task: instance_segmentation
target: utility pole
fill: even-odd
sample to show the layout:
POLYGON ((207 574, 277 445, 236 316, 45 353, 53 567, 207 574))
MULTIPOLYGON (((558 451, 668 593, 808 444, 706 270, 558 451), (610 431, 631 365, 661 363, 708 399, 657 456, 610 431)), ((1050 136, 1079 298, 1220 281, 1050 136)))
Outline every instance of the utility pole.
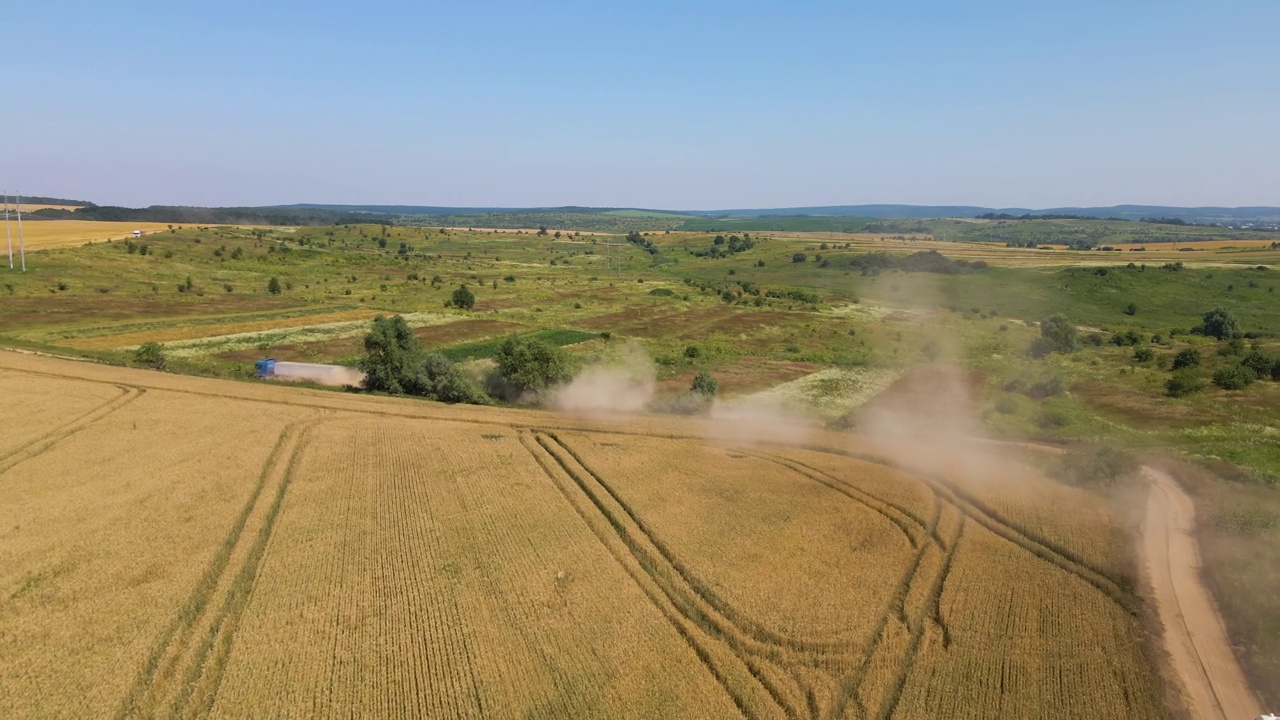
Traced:
POLYGON ((9 197, 6 190, 4 196, 4 209, 6 234, 8 253, 9 269, 12 270, 14 266, 13 257, 12 239, 10 230, 9 219, 9 197))
POLYGON ((609 263, 616 274, 620 273, 620 255, 616 259, 614 256, 614 248, 620 248, 625 246, 623 244, 606 242, 606 256, 610 263, 609 263))
POLYGON ((16 195, 16 205, 17 223, 20 245, 21 271, 25 273, 26 269, 25 262, 25 249, 24 238, 22 229, 21 214, 21 195, 16 195))

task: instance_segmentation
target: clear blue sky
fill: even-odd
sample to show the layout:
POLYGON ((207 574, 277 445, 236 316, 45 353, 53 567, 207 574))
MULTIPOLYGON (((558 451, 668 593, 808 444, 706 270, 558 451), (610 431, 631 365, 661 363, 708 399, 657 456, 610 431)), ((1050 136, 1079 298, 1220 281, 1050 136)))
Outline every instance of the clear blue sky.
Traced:
POLYGON ((1280 205, 1280 3, 1273 0, 1070 2, 904 0, 895 2, 328 2, 161 2, 40 0, 4 12, 1 184, 32 194, 75 196, 105 204, 267 204, 305 202, 525 206, 574 204, 698 209, 890 202, 1034 207, 1136 203, 1192 205, 1280 205))

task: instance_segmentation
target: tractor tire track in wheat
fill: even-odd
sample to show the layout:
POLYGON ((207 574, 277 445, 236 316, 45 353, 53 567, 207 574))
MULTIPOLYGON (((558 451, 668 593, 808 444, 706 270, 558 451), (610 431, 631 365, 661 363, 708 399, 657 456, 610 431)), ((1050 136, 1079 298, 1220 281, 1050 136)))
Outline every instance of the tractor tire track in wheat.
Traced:
POLYGON ((121 391, 120 395, 108 402, 43 435, 26 446, 0 456, 0 475, 5 474, 14 467, 53 449, 61 441, 83 430, 133 402, 146 393, 145 389, 128 386, 118 386, 121 391))
POLYGON ((289 424, 281 433, 249 497, 201 579, 176 616, 157 641, 116 714, 116 718, 192 717, 208 713, 213 701, 238 620, 246 604, 281 507, 298 456, 305 446, 306 434, 317 420, 289 424))

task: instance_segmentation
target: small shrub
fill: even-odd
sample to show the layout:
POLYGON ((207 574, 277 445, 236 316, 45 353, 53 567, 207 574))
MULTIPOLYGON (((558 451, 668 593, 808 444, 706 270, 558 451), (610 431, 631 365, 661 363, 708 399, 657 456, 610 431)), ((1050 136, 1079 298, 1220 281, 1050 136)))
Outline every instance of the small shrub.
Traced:
POLYGON ((1003 388, 1006 392, 1015 392, 1020 393, 1025 389, 1026 385, 1025 381, 1020 378, 1012 378, 1004 383, 1003 388))
POLYGON ((1052 471, 1052 475, 1065 483, 1079 487, 1111 487, 1124 480, 1135 476, 1141 466, 1136 458, 1127 452, 1106 446, 1069 450, 1060 459, 1056 468, 1052 471))
POLYGON ((136 349, 134 353, 134 362, 139 366, 157 370, 161 370, 165 369, 167 362, 164 350, 163 345, 155 342, 149 342, 143 344, 136 349))
POLYGON ((1149 347, 1139 347, 1134 350, 1133 358, 1137 363, 1146 363, 1151 361, 1154 357, 1154 351, 1149 347))
POLYGON ((1174 357, 1171 367, 1172 371, 1177 371, 1186 368, 1200 367, 1201 359, 1199 352, 1193 348, 1185 348, 1177 353, 1174 357))
POLYGON ((273 295, 279 295, 282 291, 282 285, 277 277, 274 276, 269 279, 267 287, 268 292, 273 295))
POLYGON ((1069 418, 1065 412, 1057 409, 1046 409, 1041 412, 1037 418, 1036 422, 1037 426, 1044 430, 1060 429, 1069 423, 1069 418))
POLYGON ((1063 392, 1065 384, 1061 377, 1055 376, 1050 376, 1040 380, 1026 388, 1025 393, 1028 397, 1039 400, 1059 395, 1063 392))
POLYGON ((1218 356, 1242 356, 1245 352, 1245 346, 1242 338, 1237 337, 1230 340, 1218 349, 1218 356))
POLYGON ((1194 368, 1185 368, 1174 372, 1166 382, 1166 393, 1172 397, 1184 397, 1202 390, 1207 386, 1198 370, 1194 368))
POLYGON ((695 377, 691 386, 691 392, 699 394, 705 397, 714 397, 718 392, 718 381, 712 376, 704 370, 699 372, 695 377))
POLYGON ((1142 344, 1143 340, 1142 337, 1136 330, 1130 329, 1125 331, 1115 333, 1111 336, 1110 340, 1112 344, 1123 347, 1126 346, 1134 346, 1142 344))

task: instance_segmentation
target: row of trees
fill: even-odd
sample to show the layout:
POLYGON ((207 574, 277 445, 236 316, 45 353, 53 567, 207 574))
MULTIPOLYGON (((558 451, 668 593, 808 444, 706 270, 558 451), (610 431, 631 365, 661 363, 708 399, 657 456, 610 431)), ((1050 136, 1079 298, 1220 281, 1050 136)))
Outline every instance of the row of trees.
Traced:
MULTIPOLYGON (((471 377, 442 353, 427 353, 402 316, 379 316, 373 320, 372 328, 364 339, 365 353, 357 365, 365 374, 363 388, 368 391, 423 397, 449 403, 490 404, 494 398, 524 402, 536 399, 551 390, 572 380, 577 367, 561 347, 540 339, 511 336, 503 341, 495 354, 493 371, 482 378, 471 377)), ((703 370, 693 380, 691 392, 700 397, 711 398, 718 392, 718 381, 703 370)))
POLYGON ((463 373, 446 357, 438 353, 427 353, 423 348, 402 316, 381 316, 374 318, 371 331, 364 338, 365 354, 357 365, 365 374, 363 385, 366 390, 394 394, 414 395, 451 403, 488 404, 489 398, 474 381, 463 373))

